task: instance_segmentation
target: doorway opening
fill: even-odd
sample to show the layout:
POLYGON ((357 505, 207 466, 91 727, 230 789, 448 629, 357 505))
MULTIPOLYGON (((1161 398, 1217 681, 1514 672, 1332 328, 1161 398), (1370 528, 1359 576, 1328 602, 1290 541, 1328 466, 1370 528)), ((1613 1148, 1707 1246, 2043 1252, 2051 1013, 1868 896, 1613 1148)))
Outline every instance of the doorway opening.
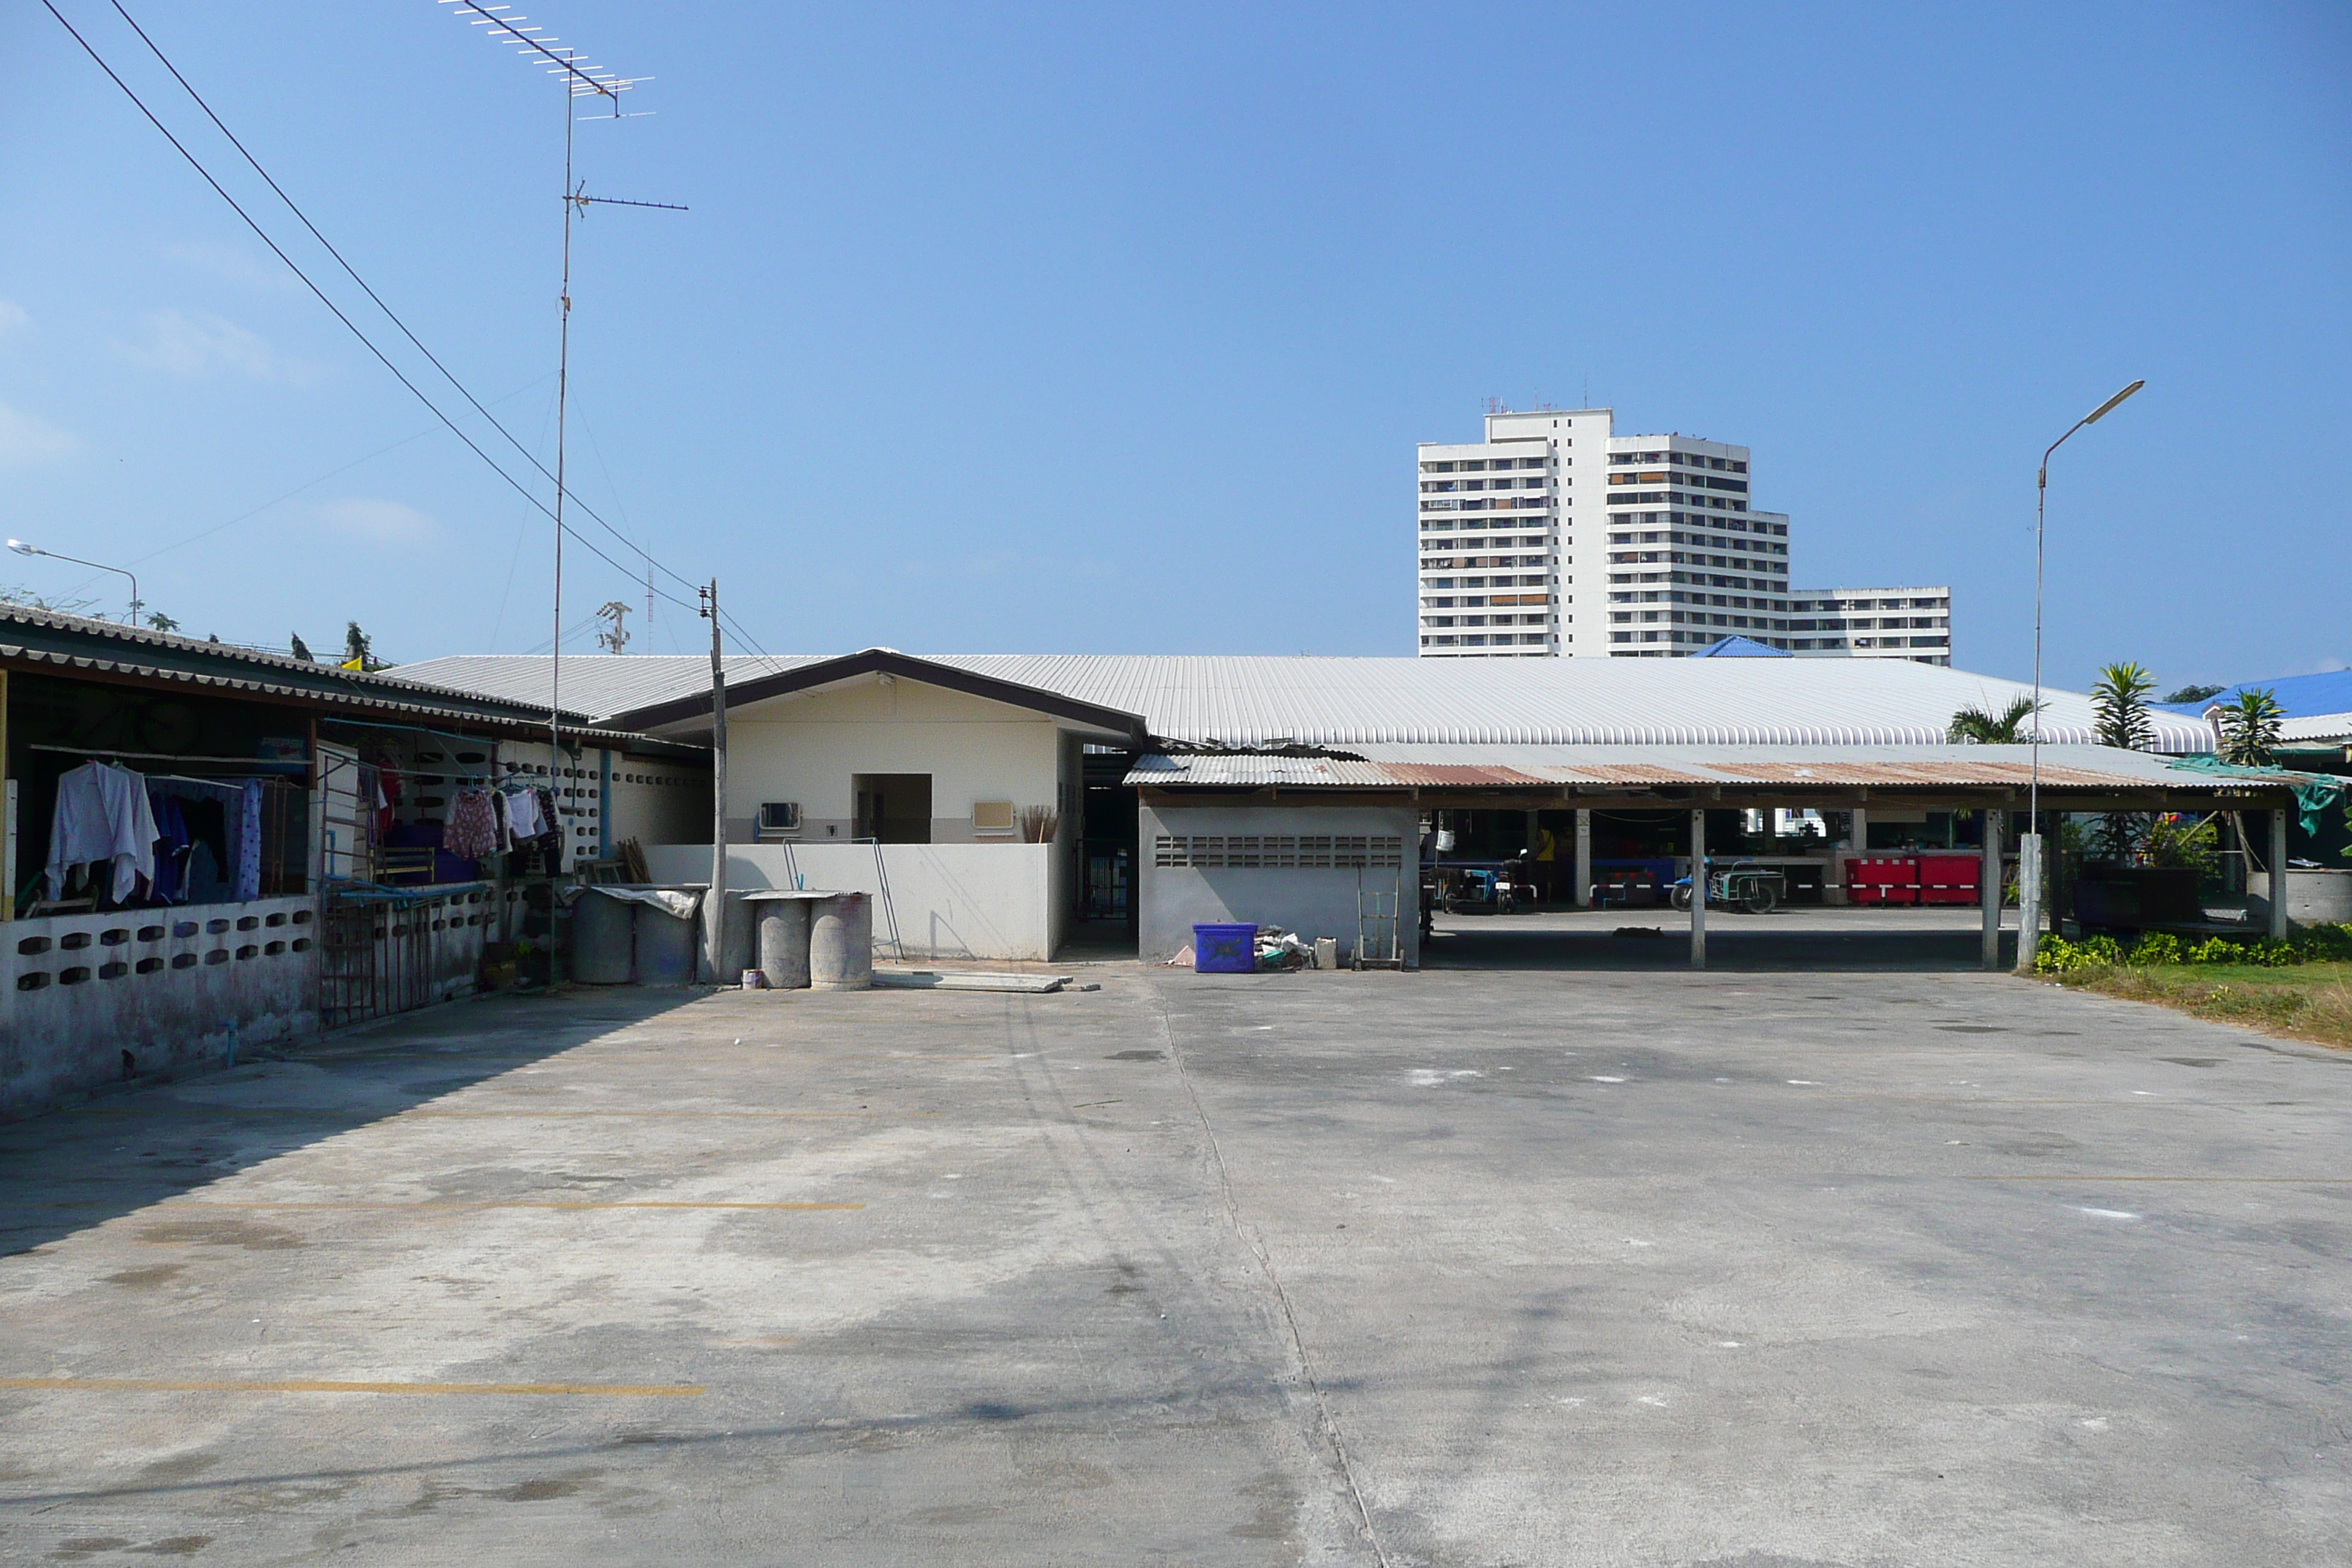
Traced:
POLYGON ((932 843, 931 774, 853 774, 855 806, 854 837, 883 843, 924 844, 932 843))

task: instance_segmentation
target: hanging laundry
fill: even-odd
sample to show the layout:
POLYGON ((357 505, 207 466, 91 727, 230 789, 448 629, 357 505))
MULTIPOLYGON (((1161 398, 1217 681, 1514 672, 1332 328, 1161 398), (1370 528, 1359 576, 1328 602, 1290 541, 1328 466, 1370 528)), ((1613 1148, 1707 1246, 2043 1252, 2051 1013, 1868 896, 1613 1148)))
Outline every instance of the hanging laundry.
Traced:
POLYGON ((540 792, 528 786, 502 794, 507 811, 509 837, 513 843, 518 845, 541 837, 548 829, 548 822, 542 814, 540 792))
POLYGON ((262 783, 257 779, 244 781, 241 806, 230 806, 240 825, 236 851, 235 895, 238 900, 257 900, 260 895, 261 829, 262 783))
POLYGON ((447 808, 442 843, 445 853, 461 859, 477 860, 497 851, 501 846, 496 811, 488 790, 467 786, 454 791, 447 808))
POLYGON ((112 899, 118 905, 131 898, 140 879, 153 879, 155 840, 159 837, 142 775, 119 766, 92 762, 69 771, 58 779, 44 878, 47 898, 59 898, 67 867, 105 859, 113 865, 112 899))

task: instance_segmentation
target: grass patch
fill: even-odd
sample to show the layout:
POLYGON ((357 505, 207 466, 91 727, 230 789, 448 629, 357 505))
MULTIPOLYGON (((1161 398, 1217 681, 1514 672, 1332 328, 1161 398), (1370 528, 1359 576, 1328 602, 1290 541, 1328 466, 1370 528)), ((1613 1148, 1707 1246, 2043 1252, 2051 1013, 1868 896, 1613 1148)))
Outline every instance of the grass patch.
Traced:
POLYGON ((2280 967, 2230 964, 2092 964, 2048 975, 2058 984, 2116 997, 2160 1005, 2198 1016, 2352 1050, 2352 962, 2315 962, 2280 967))

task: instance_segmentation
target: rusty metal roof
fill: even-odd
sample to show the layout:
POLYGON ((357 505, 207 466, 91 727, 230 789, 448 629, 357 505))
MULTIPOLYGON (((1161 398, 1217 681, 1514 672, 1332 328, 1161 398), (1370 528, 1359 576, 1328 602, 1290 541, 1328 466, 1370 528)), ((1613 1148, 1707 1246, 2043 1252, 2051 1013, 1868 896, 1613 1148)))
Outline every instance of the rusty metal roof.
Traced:
MULTIPOLYGON (((1748 746, 1514 746, 1362 745, 1334 758, 1199 752, 1142 757, 1126 777, 1128 784, 1160 787, 1239 787, 1524 790, 1581 786, 1625 788, 1729 786, 1800 793, 1806 789, 2026 788, 2034 772, 2029 746, 1943 745, 1850 747, 1748 746)), ((2160 791, 2206 795, 2263 792, 2289 785, 2302 775, 2279 771, 2273 778, 2222 777, 2175 768, 2162 756, 2095 746, 2054 745, 2040 749, 2042 787, 2061 791, 2160 791)))

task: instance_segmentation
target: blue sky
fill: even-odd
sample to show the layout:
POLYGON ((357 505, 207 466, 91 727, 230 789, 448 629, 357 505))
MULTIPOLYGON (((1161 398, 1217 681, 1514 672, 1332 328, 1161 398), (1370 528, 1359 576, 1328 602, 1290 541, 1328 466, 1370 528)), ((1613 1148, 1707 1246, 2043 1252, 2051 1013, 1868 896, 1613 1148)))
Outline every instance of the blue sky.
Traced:
MULTIPOLYGON (((2347 297, 2352 246, 2352 14, 2334 5, 961 8, 642 5, 548 0, 530 17, 645 84, 628 106, 652 116, 578 126, 580 171, 593 193, 688 204, 688 214, 597 210, 576 244, 572 471, 583 499, 687 578, 720 575, 730 605, 768 650, 1410 652, 1413 442, 1474 438, 1483 399, 1613 405, 1622 430, 1674 429, 1752 446, 1759 506, 1790 512, 1799 583, 1950 582, 1959 666, 2014 677, 2030 668, 2032 470, 2042 446, 2126 381, 2148 390, 2060 454, 2052 485, 2050 678, 2080 687, 2099 661, 2136 657, 2170 685, 2334 668, 2352 658, 2347 297)), ((357 617, 391 658, 543 648, 550 637, 547 522, 455 441, 284 271, 36 3, 0 9, 0 528, 56 550, 138 566, 147 596, 201 636, 331 647, 357 617)), ((551 462, 562 100, 544 76, 427 0, 304 11, 123 0, 216 110, 465 383, 551 462)), ((339 301, 356 298, 104 3, 57 4, 339 301)), ((117 586, 55 563, 0 557, 0 581, 116 600, 117 586)), ((566 620, 644 587, 575 551, 566 620)), ((696 650, 700 626, 666 604, 633 651, 696 650)))

